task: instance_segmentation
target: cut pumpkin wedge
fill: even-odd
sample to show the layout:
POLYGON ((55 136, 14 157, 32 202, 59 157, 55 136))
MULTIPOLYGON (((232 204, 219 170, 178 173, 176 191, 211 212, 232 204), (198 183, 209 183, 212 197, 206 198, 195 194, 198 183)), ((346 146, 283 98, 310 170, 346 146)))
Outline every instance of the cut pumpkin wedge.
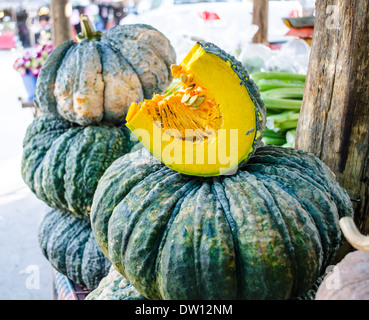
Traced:
POLYGON ((266 111, 257 87, 249 77, 241 63, 212 43, 202 42, 196 44, 179 65, 171 65, 172 76, 178 79, 178 84, 164 95, 156 94, 149 100, 139 103, 132 103, 126 118, 126 125, 148 150, 158 159, 168 167, 180 173, 197 176, 215 176, 234 173, 240 164, 245 162, 261 143, 261 138, 265 128, 266 111))

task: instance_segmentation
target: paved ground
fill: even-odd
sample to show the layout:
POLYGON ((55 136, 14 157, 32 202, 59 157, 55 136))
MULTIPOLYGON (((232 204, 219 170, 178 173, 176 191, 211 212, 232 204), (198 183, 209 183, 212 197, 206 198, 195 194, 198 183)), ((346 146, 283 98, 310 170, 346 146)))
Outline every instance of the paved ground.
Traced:
POLYGON ((18 54, 8 51, 0 51, 0 107, 1 111, 0 122, 0 300, 46 300, 51 299, 51 268, 49 263, 43 256, 39 248, 37 237, 38 227, 45 213, 46 206, 32 194, 22 180, 20 172, 20 166, 22 151, 22 142, 26 128, 33 119, 33 112, 31 108, 22 108, 18 97, 27 97, 20 75, 12 69, 12 64, 18 54))

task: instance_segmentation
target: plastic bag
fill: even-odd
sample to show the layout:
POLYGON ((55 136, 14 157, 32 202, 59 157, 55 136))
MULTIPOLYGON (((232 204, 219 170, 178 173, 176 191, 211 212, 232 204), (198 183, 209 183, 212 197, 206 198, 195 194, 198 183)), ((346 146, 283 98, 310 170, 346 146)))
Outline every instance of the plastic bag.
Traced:
POLYGON ((308 66, 310 51, 310 47, 308 43, 300 39, 293 39, 283 44, 279 50, 272 50, 267 45, 251 43, 244 45, 242 50, 237 59, 241 62, 249 73, 264 71, 273 71, 306 74, 308 66))

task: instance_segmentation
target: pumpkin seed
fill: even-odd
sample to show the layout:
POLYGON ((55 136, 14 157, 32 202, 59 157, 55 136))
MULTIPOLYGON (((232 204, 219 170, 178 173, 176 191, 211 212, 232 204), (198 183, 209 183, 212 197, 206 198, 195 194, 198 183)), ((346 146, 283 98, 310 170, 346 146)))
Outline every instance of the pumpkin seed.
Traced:
POLYGON ((186 75, 185 74, 181 74, 180 78, 183 83, 186 83, 188 79, 186 75))
POLYGON ((163 116, 167 117, 166 111, 163 109, 161 111, 163 115, 163 116))
POLYGON ((188 93, 185 93, 182 98, 181 101, 181 103, 184 103, 188 101, 191 97, 192 96, 188 93))
POLYGON ((185 91, 189 91, 193 89, 195 86, 195 84, 193 84, 191 85, 185 89, 185 91))
POLYGON ((195 95, 191 97, 185 104, 187 105, 191 105, 196 101, 197 97, 197 95, 195 95))
POLYGON ((173 73, 178 71, 181 70, 182 67, 178 65, 172 64, 171 66, 171 70, 173 73))
POLYGON ((201 96, 197 98, 192 105, 192 107, 197 107, 202 103, 204 102, 205 98, 205 96, 201 96))

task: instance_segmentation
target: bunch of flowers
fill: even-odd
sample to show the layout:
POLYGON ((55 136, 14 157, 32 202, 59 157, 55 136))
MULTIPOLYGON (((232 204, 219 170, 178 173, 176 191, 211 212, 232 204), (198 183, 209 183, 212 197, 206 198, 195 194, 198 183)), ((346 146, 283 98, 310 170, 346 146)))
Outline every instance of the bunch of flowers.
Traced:
POLYGON ((42 42, 38 43, 35 47, 25 51, 24 55, 16 59, 13 66, 15 70, 17 70, 21 75, 32 74, 37 77, 46 59, 53 49, 53 44, 51 40, 45 40, 42 42))

